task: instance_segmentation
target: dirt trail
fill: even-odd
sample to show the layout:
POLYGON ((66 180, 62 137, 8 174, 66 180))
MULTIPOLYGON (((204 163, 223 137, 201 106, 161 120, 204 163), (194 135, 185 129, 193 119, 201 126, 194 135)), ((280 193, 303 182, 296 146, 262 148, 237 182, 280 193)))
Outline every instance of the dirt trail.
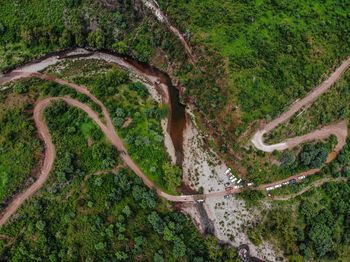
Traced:
POLYGON ((310 190, 321 186, 326 183, 331 182, 345 182, 349 179, 343 177, 335 178, 330 178, 326 177, 328 178, 323 178, 314 182, 314 183, 309 185, 298 192, 293 194, 282 196, 273 196, 273 200, 286 201, 301 195, 310 190))
POLYGON ((192 64, 196 63, 196 59, 192 51, 192 49, 189 45, 185 39, 183 35, 177 28, 172 25, 166 15, 160 10, 159 5, 155 0, 142 0, 143 4, 149 9, 151 10, 154 15, 160 22, 165 24, 168 28, 180 41, 184 47, 187 54, 190 59, 192 64))
POLYGON ((295 102, 288 110, 275 119, 268 123, 261 129, 256 132, 251 141, 257 149, 267 152, 271 152, 275 150, 281 151, 288 148, 292 148, 302 143, 313 140, 320 139, 324 139, 332 135, 336 136, 338 140, 338 143, 334 150, 335 154, 339 152, 345 144, 348 133, 347 125, 345 121, 340 122, 335 124, 329 125, 305 135, 288 139, 280 143, 271 145, 266 145, 264 142, 263 135, 271 131, 279 125, 290 119, 293 115, 303 108, 312 104, 316 99, 327 91, 342 75, 350 66, 350 57, 348 57, 333 73, 329 78, 316 87, 304 98, 295 102))

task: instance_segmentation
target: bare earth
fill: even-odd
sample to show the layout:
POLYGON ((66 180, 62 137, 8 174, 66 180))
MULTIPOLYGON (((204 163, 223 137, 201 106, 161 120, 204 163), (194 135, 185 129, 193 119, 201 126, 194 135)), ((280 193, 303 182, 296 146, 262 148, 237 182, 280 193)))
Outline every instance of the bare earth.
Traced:
MULTIPOLYGON (((260 216, 260 210, 253 208, 248 209, 245 205, 245 201, 237 198, 233 194, 229 199, 225 200, 223 196, 213 197, 213 192, 223 192, 225 182, 228 182, 228 178, 224 173, 227 167, 220 159, 204 142, 204 137, 197 129, 193 121, 189 121, 186 128, 184 136, 184 149, 183 178, 184 182, 197 192, 201 187, 207 196, 202 204, 214 228, 214 234, 219 240, 237 247, 243 244, 249 244, 251 255, 262 258, 266 261, 274 261, 274 258, 282 256, 282 252, 271 246, 271 244, 265 241, 258 247, 251 243, 247 235, 247 232, 251 226, 259 222, 260 216)), ((194 206, 184 206, 184 211, 191 216, 202 232, 204 232, 202 216, 194 206)), ((188 115, 192 115, 190 111, 188 115)))

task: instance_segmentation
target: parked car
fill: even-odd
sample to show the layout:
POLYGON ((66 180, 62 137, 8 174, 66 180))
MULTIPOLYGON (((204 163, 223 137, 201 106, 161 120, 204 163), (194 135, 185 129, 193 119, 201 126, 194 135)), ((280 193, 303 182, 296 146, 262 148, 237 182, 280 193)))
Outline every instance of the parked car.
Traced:
POLYGON ((296 183, 296 179, 292 179, 290 180, 289 181, 290 184, 295 184, 296 183))
POLYGON ((230 195, 226 195, 225 194, 224 199, 228 200, 226 199, 230 199, 230 195))
POLYGON ((273 187, 275 188, 279 188, 283 185, 280 184, 278 184, 273 187))
POLYGON ((289 183, 289 181, 285 181, 287 182, 283 182, 283 185, 288 185, 289 183))
POLYGON ((269 191, 274 189, 274 187, 267 187, 266 190, 269 191))
POLYGON ((302 176, 298 177, 299 180, 301 180, 305 178, 305 176, 302 176))
POLYGON ((230 179, 233 184, 237 179, 235 177, 232 176, 228 179, 230 179))
POLYGON ((242 180, 243 179, 239 179, 237 182, 238 185, 242 180))
POLYGON ((248 187, 255 185, 254 184, 250 182, 250 183, 247 184, 248 187))

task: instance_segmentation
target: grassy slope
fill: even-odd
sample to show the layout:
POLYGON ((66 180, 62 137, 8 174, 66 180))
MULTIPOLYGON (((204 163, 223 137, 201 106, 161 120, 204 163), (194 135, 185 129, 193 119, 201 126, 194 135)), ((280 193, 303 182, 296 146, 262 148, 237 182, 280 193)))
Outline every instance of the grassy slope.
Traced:
POLYGON ((230 94, 230 100, 239 105, 242 111, 241 117, 245 123, 258 119, 271 117, 277 114, 289 103, 310 89, 321 80, 322 76, 349 54, 350 50, 348 29, 349 23, 348 13, 350 9, 349 4, 344 2, 324 1, 248 1, 228 1, 224 0, 216 1, 209 0, 203 1, 161 1, 163 7, 173 20, 183 28, 191 32, 192 41, 197 44, 211 47, 226 61, 228 82, 226 88, 230 94))

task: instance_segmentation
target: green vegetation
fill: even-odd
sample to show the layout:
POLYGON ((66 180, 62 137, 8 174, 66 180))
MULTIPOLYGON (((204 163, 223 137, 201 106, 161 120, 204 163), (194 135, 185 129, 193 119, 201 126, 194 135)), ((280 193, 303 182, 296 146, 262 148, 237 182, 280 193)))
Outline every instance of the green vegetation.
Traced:
POLYGON ((29 177, 41 158, 41 147, 39 141, 36 137, 35 127, 31 117, 30 107, 28 102, 24 101, 24 104, 16 104, 24 97, 14 94, 10 97, 4 98, 0 105, 0 202, 2 202, 15 193, 29 177))
POLYGON ((263 222, 255 227, 249 232, 249 236, 254 243, 260 244, 263 239, 268 239, 274 242, 282 248, 291 261, 299 261, 303 259, 320 261, 321 260, 342 260, 349 256, 350 212, 350 191, 349 176, 350 153, 349 140, 338 156, 330 165, 323 167, 320 174, 316 177, 311 177, 307 179, 303 183, 281 188, 273 191, 273 195, 287 195, 298 192, 307 186, 317 182, 319 178, 327 179, 333 177, 337 179, 341 179, 349 181, 344 183, 343 181, 325 183, 319 188, 313 189, 291 200, 273 204, 273 209, 266 214, 263 222))
POLYGON ((126 169, 120 166, 122 162, 118 159, 116 150, 105 139, 102 133, 87 117, 85 113, 77 109, 68 107, 64 102, 58 102, 51 105, 44 113, 57 150, 57 158, 54 171, 46 185, 20 210, 18 217, 0 229, 1 235, 7 237, 0 239, 0 254, 3 259, 14 261, 22 260, 33 261, 50 259, 50 261, 101 260, 132 261, 136 260, 149 261, 187 261, 191 258, 196 261, 235 261, 235 251, 218 245, 212 237, 203 237, 185 216, 177 212, 168 211, 167 202, 161 202, 153 191, 146 189, 141 180, 126 169), (83 126, 93 127, 93 135, 86 137, 83 126), (97 172, 118 166, 116 171, 97 172), (93 145, 88 143, 89 138, 93 140, 93 145))
POLYGON ((265 194, 260 191, 248 189, 248 188, 242 192, 237 195, 238 197, 243 199, 245 200, 245 204, 249 207, 252 207, 258 205, 260 200, 264 199, 265 198, 265 194))
MULTIPOLYGON (((348 12, 350 8, 350 3, 329 1, 248 1, 229 1, 223 0, 215 1, 209 0, 173 1, 161 0, 162 9, 173 18, 173 22, 178 25, 191 35, 190 41, 195 44, 204 46, 216 52, 226 63, 226 72, 229 81, 225 91, 230 91, 230 102, 238 103, 242 111, 242 118, 245 123, 255 119, 267 118, 279 114, 288 103, 299 97, 312 88, 331 67, 348 55, 350 50, 348 29, 349 23, 348 12)), ((211 104, 216 97, 199 95, 197 99, 205 106, 209 106, 208 110, 216 110, 211 104)), ((203 87, 191 91, 198 95, 198 91, 203 92, 203 87)))
MULTIPOLYGON (((211 133, 216 143, 209 138, 208 144, 217 146, 218 151, 228 159, 247 169, 246 178, 256 184, 274 181, 310 168, 322 167, 322 176, 349 176, 350 149, 348 145, 330 166, 323 166, 326 155, 334 145, 334 137, 326 143, 302 146, 290 152, 267 154, 246 148, 249 132, 255 128, 255 120, 262 119, 268 121, 283 111, 296 99, 303 96, 330 73, 335 66, 350 53, 350 3, 346 1, 255 0, 251 1, 205 0, 159 0, 161 7, 168 15, 172 23, 181 29, 193 47, 198 58, 196 66, 189 65, 180 42, 144 9, 130 1, 108 1, 78 0, 52 1, 1 1, 0 10, 0 71, 4 72, 27 60, 49 52, 77 46, 113 50, 168 70, 171 61, 171 72, 186 88, 185 100, 194 105, 201 118, 199 125, 211 133), (233 152, 239 154, 243 160, 238 162, 233 156, 233 152)), ((181 261, 189 257, 196 261, 217 261, 235 257, 231 250, 221 249, 213 240, 201 237, 185 217, 172 211, 127 170, 122 167, 115 151, 92 122, 81 112, 59 103, 50 107, 46 114, 58 151, 55 170, 48 184, 20 212, 19 218, 0 230, 6 237, 0 243, 2 257, 9 260, 107 260, 181 261), (117 167, 116 172, 98 172, 117 167)), ((180 169, 171 165, 163 145, 160 121, 167 113, 166 107, 153 102, 143 85, 131 81, 122 70, 93 62, 90 69, 77 65, 59 73, 72 80, 84 84, 107 105, 119 134, 124 139, 131 155, 150 178, 169 192, 174 193, 180 182, 180 169)), ((293 261, 349 258, 349 184, 328 184, 293 201, 281 205, 267 214, 265 223, 249 233, 253 242, 259 244, 263 238, 276 240, 293 261)), ((29 113, 30 107, 5 108, 0 114, 0 176, 0 200, 9 197, 26 179, 38 161, 40 148, 29 113), (13 167, 14 157, 19 165, 13 167)), ((340 83, 299 117, 294 118, 271 134, 270 141, 305 133, 334 120, 349 118, 349 73, 340 83)), ((47 96, 70 95, 86 103, 88 99, 65 87, 36 80, 27 80, 13 86, 15 91, 32 99, 31 104, 39 98, 47 96)), ((247 191, 241 195, 253 205, 262 197, 259 193, 247 191)), ((89 101, 90 106, 100 113, 96 105, 89 101)), ((299 186, 294 186, 291 191, 299 190, 299 186)))

